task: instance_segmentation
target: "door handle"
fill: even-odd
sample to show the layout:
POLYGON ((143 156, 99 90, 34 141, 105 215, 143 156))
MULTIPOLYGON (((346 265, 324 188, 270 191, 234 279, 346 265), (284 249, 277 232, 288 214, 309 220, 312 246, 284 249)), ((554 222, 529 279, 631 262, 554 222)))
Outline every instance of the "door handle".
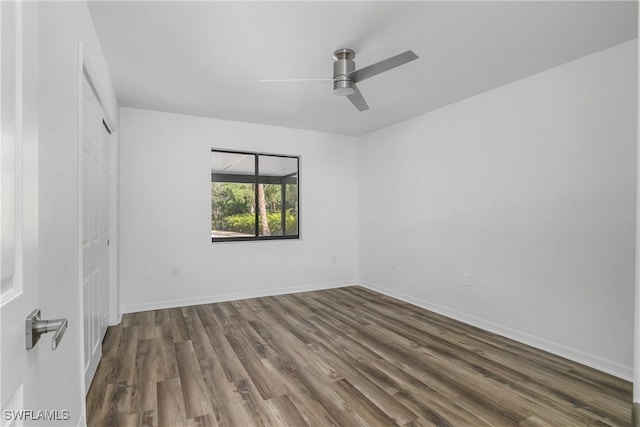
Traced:
POLYGON ((52 350, 56 350, 60 342, 66 331, 68 323, 67 319, 41 320, 41 313, 40 309, 35 309, 26 317, 26 348, 29 349, 33 348, 39 340, 41 335, 50 332, 54 332, 52 340, 52 350))

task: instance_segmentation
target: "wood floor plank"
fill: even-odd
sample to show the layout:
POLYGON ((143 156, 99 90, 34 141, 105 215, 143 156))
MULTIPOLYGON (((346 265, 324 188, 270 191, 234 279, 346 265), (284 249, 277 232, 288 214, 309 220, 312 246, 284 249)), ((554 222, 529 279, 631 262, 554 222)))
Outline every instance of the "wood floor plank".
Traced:
POLYGON ((263 398, 253 383, 250 379, 244 379, 234 384, 235 390, 243 400, 244 406, 250 415, 251 419, 251 425, 266 427, 267 426, 275 425, 275 414, 269 410, 263 398))
POLYGON ((546 422, 534 415, 533 415, 528 418, 519 424, 520 427, 553 427, 553 425, 546 422))
POLYGON ((393 311, 379 307, 367 306, 368 310, 378 318, 383 319, 386 329, 421 346, 426 347, 452 360, 457 360, 484 375, 488 375, 503 383, 524 380, 528 378, 518 370, 509 368, 499 364, 481 354, 476 353, 477 349, 473 348, 466 348, 457 341, 453 341, 449 336, 445 338, 425 328, 421 328, 414 323, 397 318, 393 311))
POLYGON ((398 384, 395 380, 375 367, 372 362, 378 358, 371 360, 356 360, 352 362, 353 367, 388 394, 393 395, 402 389, 402 385, 398 384))
POLYGON ((208 426, 217 427, 282 426, 441 426, 507 426, 530 427, 567 426, 630 426, 632 383, 562 358, 358 286, 327 290, 125 314, 121 323, 109 329, 103 342, 103 355, 87 398, 87 421, 89 426, 208 426))
MULTIPOLYGON (((158 369, 159 359, 157 353, 157 339, 143 339, 138 342, 135 361, 135 373, 132 388, 130 407, 129 413, 144 413, 148 411, 155 412, 157 408, 157 393, 156 386, 158 378, 158 369)), ((147 422, 148 417, 143 417, 143 421, 147 422)))
POLYGON ((147 340, 155 338, 155 313, 152 309, 151 311, 136 313, 137 318, 136 323, 138 327, 139 340, 147 340))
POLYGON ((289 325, 275 312, 266 304, 262 304, 262 311, 255 313, 258 317, 258 321, 249 323, 252 328, 273 348, 277 348, 280 356, 284 358, 293 365, 300 367, 307 367, 309 364, 306 358, 309 352, 305 345, 305 340, 300 338, 302 332, 293 333, 289 325))
MULTIPOLYGON (((213 347, 209 347, 210 349, 209 358, 207 364, 201 364, 203 376, 213 408, 212 414, 218 425, 225 427, 230 427, 247 425, 251 425, 251 418, 245 409, 243 404, 243 400, 236 391, 233 383, 228 382, 218 356, 213 347)), ((195 348, 205 349, 206 345, 195 348)))
POLYGON ((205 328, 211 344, 218 355, 218 359, 222 367, 228 382, 235 382, 247 377, 248 376, 241 362, 238 358, 224 335, 224 329, 217 327, 208 327, 210 328, 205 328))
POLYGON ((190 427, 217 427, 218 425, 216 418, 213 414, 207 414, 193 419, 189 419, 187 425, 190 427))
POLYGON ((422 418, 419 418, 415 420, 407 423, 402 427, 445 427, 444 423, 439 425, 426 420, 422 418))
POLYGON ((103 341, 103 357, 109 357, 116 356, 116 353, 119 347, 118 345, 120 341, 123 328, 123 321, 117 325, 109 327, 106 332, 103 341))
POLYGON ((255 354, 260 358, 265 358, 274 356, 275 353, 273 351, 270 347, 250 325, 248 322, 247 326, 237 329, 237 335, 242 336, 247 343, 252 346, 255 354))
POLYGON ((345 378, 334 383, 336 392, 349 406, 361 418, 370 426, 374 426, 382 424, 388 426, 404 424, 407 422, 418 418, 392 397, 388 397, 388 402, 393 402, 393 406, 402 406, 405 413, 411 413, 410 419, 403 419, 398 417, 391 411, 384 407, 384 401, 382 405, 378 402, 374 403, 370 394, 365 395, 359 389, 355 387, 345 378))
POLYGON ((135 319, 135 313, 124 313, 122 317, 122 327, 126 327, 133 326, 133 323, 135 319))
POLYGON ((172 324, 170 318, 167 322, 156 326, 157 347, 158 367, 158 381, 179 377, 179 375, 173 339, 172 324))
POLYGON ((422 424, 442 426, 472 426, 482 427, 495 425, 496 426, 508 426, 513 424, 501 420, 491 423, 460 407, 455 404, 444 404, 441 399, 431 396, 423 390, 419 390, 412 392, 402 390, 393 396, 417 413, 421 415, 420 421, 416 420, 417 423, 422 424))
POLYGON ((294 368, 282 359, 277 358, 273 359, 262 359, 261 361, 269 372, 272 372, 274 376, 280 377, 287 392, 287 396, 291 401, 299 412, 310 426, 318 425, 336 427, 341 426, 338 422, 314 396, 311 390, 307 389, 298 379, 298 369, 294 368))
POLYGON ((157 382, 158 419, 160 426, 187 426, 187 420, 180 378, 178 377, 157 382))
MULTIPOLYGON (((291 324, 286 318, 282 316, 274 308, 268 308, 264 310, 264 315, 268 314, 268 318, 263 316, 259 319, 274 330, 280 330, 281 333, 270 335, 265 339, 280 350, 281 354, 285 355, 288 361, 294 366, 298 368, 308 368, 316 372, 323 381, 335 381, 342 378, 329 363, 315 353, 309 345, 316 340, 316 335, 308 330, 302 331, 291 324), (293 330, 297 331, 295 334, 293 330)), ((262 331, 265 329, 258 329, 262 331)))
POLYGON ((130 326, 123 329, 120 343, 117 351, 117 355, 113 360, 113 365, 115 372, 113 373, 116 382, 121 382, 127 385, 132 385, 133 379, 135 372, 135 359, 137 351, 138 335, 139 326, 130 326))
POLYGON ((378 407, 395 423, 400 425, 412 420, 418 418, 416 414, 412 412, 364 375, 348 362, 332 351, 323 344, 319 343, 316 347, 316 352, 320 355, 322 359, 330 361, 330 364, 334 366, 336 371, 341 373, 346 381, 336 381, 341 385, 341 389, 353 388, 354 394, 356 390, 360 393, 366 396, 368 400, 378 407))
POLYGON ((184 317, 182 310, 178 308, 170 308, 171 316, 171 326, 173 342, 177 343, 189 340, 189 336, 184 317))
POLYGON ((355 426, 368 425, 364 419, 358 414, 353 411, 346 401, 343 400, 337 393, 332 383, 321 382, 317 376, 308 368, 304 368, 296 371, 296 380, 309 391, 313 399, 317 401, 337 422, 339 426, 355 426))
POLYGON ((301 427, 310 426, 290 399, 288 395, 284 395, 282 396, 275 397, 266 401, 266 406, 271 410, 273 425, 285 427, 301 427))
MULTIPOLYGON (((410 373, 405 371, 392 362, 385 360, 372 361, 374 366, 401 386, 400 391, 393 396, 406 407, 410 409, 426 421, 438 425, 460 425, 487 426, 493 424, 483 420, 473 413, 459 406, 460 399, 456 396, 450 396, 433 387, 438 385, 427 382, 423 382, 410 373)), ((503 417, 496 415, 493 425, 505 425, 509 424, 503 417)))
POLYGON ((245 339, 241 333, 237 335, 230 335, 226 336, 227 340, 246 371, 248 376, 256 386, 263 399, 267 399, 284 394, 284 392, 277 381, 270 381, 270 379, 265 373, 260 361, 260 357, 254 352, 252 347, 245 339))
MULTIPOLYGON (((94 405, 91 408, 87 407, 87 425, 94 426, 119 426, 128 425, 131 420, 129 411, 130 403, 131 387, 123 383, 108 383, 105 388, 103 403, 97 414, 93 412, 94 405)), ((88 400, 92 398, 91 391, 88 396, 88 400)))
POLYGON ((205 327, 214 327, 218 326, 214 316, 209 306, 207 305, 199 305, 194 307, 204 328, 205 327))
MULTIPOLYGON (((513 400, 507 404, 504 396, 499 400, 491 399, 487 396, 496 395, 501 395, 504 384, 491 375, 481 372, 484 381, 471 384, 464 380, 474 375, 470 366, 464 363, 458 364, 451 361, 449 355, 439 353, 431 348, 420 346, 408 339, 390 324, 385 323, 384 327, 373 323, 359 328, 362 334, 366 334, 371 344, 384 351, 390 352, 399 357, 416 372, 429 373, 431 382, 436 382, 447 387, 459 397, 465 397, 470 401, 469 406, 475 406, 476 411, 480 408, 488 408, 490 413, 498 414, 503 418, 502 422, 516 424, 530 415, 522 408, 517 407, 519 401, 513 400), (377 337, 384 337, 384 341, 377 337)), ((333 303, 333 308, 344 316, 353 316, 357 309, 341 299, 333 303)))
POLYGON ((224 335, 233 334, 238 327, 245 326, 246 321, 242 317, 235 307, 230 302, 224 302, 211 305, 213 315, 220 328, 224 331, 224 335))
POLYGON ((187 418, 194 418, 211 413, 213 409, 211 404, 195 350, 191 341, 183 341, 175 344, 176 350, 176 355, 180 377, 182 390, 182 395, 184 402, 185 414, 187 418))
POLYGON ((112 411, 112 397, 114 390, 114 383, 108 383, 99 387, 102 392, 99 396, 96 391, 90 389, 89 395, 92 399, 87 401, 87 425, 90 426, 104 425, 109 426, 113 425, 112 419, 114 415, 112 411))
POLYGON ((87 401, 87 413, 95 413, 101 411, 107 398, 106 394, 109 390, 109 387, 105 387, 105 385, 113 385, 113 381, 111 380, 110 375, 114 371, 114 366, 113 362, 109 356, 103 356, 98 366, 92 383, 89 390, 89 394, 94 398, 87 401))
POLYGON ((235 308, 238 314, 247 322, 256 320, 255 315, 255 311, 250 304, 247 303, 247 300, 242 300, 238 301, 231 301, 231 303, 235 308))

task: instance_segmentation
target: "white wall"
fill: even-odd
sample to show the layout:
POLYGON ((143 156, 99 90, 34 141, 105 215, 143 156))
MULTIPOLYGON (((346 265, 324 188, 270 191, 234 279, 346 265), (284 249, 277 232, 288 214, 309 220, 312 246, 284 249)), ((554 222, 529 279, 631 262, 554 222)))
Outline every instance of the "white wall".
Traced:
POLYGON ((365 136, 360 144, 360 282, 423 306, 577 360, 626 378, 631 378, 633 346, 636 172, 636 41, 631 41, 365 136))
POLYGON ((124 312, 171 306, 177 306, 335 286, 355 283, 357 275, 357 138, 338 135, 132 109, 122 108, 120 114, 120 262, 121 302, 124 312), (213 147, 301 156, 300 175, 300 210, 301 240, 237 242, 210 242, 210 151, 213 147), (178 267, 178 277, 173 276, 173 267, 178 267))
POLYGON ((45 342, 39 346, 43 385, 42 393, 46 398, 46 408, 70 409, 71 418, 68 423, 75 426, 83 422, 84 380, 82 369, 82 335, 81 298, 79 280, 79 217, 78 213, 79 83, 82 76, 79 54, 79 43, 83 44, 86 55, 92 64, 107 114, 113 118, 117 117, 117 101, 86 2, 40 2, 39 7, 40 19, 39 58, 40 178, 40 254, 39 258, 40 288, 40 300, 43 318, 69 318, 69 327, 59 348, 53 353, 48 345, 50 338, 43 338, 45 342))

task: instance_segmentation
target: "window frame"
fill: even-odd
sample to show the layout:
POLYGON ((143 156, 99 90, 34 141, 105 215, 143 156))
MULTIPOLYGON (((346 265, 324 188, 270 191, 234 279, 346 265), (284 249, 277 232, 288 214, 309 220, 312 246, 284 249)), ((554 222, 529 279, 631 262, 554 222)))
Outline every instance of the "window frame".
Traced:
MULTIPOLYGON (((254 195, 255 213, 255 228, 253 236, 244 236, 211 238, 212 243, 223 242, 267 241, 274 240, 300 240, 300 179, 300 170, 301 156, 295 155, 278 154, 252 151, 236 150, 213 147, 210 151, 213 155, 214 152, 244 155, 250 155, 254 156, 254 169, 253 180, 246 183, 253 183, 255 187, 254 195), (297 233, 293 235, 267 236, 260 236, 259 229, 258 186, 260 178, 259 171, 259 160, 260 156, 266 156, 296 159, 297 177, 296 186, 297 208, 297 233)), ((214 172, 210 172, 210 183, 219 182, 224 181, 213 181, 214 172)), ((240 176, 252 176, 250 175, 237 175, 240 176)))

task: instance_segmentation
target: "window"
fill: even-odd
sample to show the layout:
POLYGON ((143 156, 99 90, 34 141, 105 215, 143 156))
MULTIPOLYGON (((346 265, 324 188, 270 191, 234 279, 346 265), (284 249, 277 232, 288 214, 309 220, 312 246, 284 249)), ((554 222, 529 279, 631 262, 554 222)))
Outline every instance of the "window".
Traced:
POLYGON ((299 158, 294 156, 252 153, 211 149, 211 234, 212 242, 225 241, 291 239, 299 239, 299 158))

